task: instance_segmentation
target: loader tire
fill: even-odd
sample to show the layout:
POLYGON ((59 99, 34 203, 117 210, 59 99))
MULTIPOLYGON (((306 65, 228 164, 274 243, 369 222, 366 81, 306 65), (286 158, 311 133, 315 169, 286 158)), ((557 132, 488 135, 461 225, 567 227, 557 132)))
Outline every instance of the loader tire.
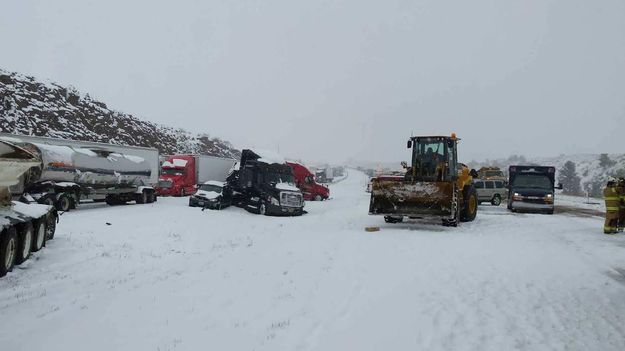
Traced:
POLYGON ((13 269, 17 255, 18 241, 15 229, 16 228, 10 227, 0 233, 0 277, 4 276, 13 269))
POLYGON ((476 218, 478 207, 478 202, 477 191, 473 185, 469 185, 464 188, 463 194, 463 200, 461 213, 460 220, 462 222, 468 222, 472 221, 476 218))

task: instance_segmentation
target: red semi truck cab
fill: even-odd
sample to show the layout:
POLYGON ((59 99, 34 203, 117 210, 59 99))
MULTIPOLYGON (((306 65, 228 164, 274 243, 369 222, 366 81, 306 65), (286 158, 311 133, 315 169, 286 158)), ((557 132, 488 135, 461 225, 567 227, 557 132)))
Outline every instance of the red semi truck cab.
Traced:
POLYGON ((311 172, 304 166, 298 163, 290 162, 286 163, 292 168, 295 180, 296 186, 300 189, 304 196, 304 200, 309 201, 315 200, 318 201, 329 199, 329 188, 320 184, 316 183, 314 174, 311 172))
POLYGON ((163 162, 161 169, 158 186, 156 190, 159 195, 166 196, 183 196, 193 194, 196 190, 195 186, 197 182, 196 177, 196 164, 194 155, 174 155, 167 158, 167 160, 163 162))

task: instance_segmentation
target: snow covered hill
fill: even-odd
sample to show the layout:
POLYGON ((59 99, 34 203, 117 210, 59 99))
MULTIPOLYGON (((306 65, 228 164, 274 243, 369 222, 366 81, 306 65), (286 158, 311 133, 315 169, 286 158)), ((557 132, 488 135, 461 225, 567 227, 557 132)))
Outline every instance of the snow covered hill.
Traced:
POLYGON ((64 87, 52 82, 43 82, 30 77, 0 69, 0 131, 9 133, 51 137, 137 146, 155 147, 164 154, 185 153, 194 153, 235 158, 239 156, 239 151, 235 150, 230 143, 204 134, 196 134, 180 129, 160 125, 139 119, 131 115, 110 109, 105 103, 93 99, 87 94, 82 94, 72 87, 64 87))

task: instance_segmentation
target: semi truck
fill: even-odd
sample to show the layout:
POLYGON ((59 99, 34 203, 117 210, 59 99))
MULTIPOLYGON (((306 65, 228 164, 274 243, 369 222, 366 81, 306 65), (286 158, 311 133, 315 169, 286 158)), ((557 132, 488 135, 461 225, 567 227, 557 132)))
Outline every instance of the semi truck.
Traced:
POLYGON ((195 193, 199 185, 203 184, 208 181, 213 181, 224 182, 232 170, 232 168, 237 161, 233 159, 203 155, 182 154, 178 155, 171 155, 161 164, 161 173, 157 188, 157 194, 167 196, 182 196, 191 195, 195 193))
POLYGON ((233 191, 233 204, 254 213, 266 215, 298 216, 304 214, 304 198, 302 193, 295 185, 295 180, 292 169, 281 156, 265 151, 245 149, 242 153, 238 168, 233 171, 226 181, 233 191))
POLYGON ((292 168, 296 185, 301 191, 306 201, 319 201, 328 200, 330 193, 328 187, 317 183, 315 180, 315 176, 310 170, 300 163, 292 162, 286 162, 292 168))
POLYGON ((554 214, 555 189, 562 189, 562 185, 555 186, 555 167, 545 166, 509 165, 508 209, 513 212, 538 212, 548 214, 554 214))
POLYGON ((0 134, 0 140, 11 142, 35 155, 38 165, 25 172, 11 189, 14 196, 20 196, 23 201, 33 202, 55 206, 57 210, 68 211, 77 207, 82 200, 104 201, 110 205, 117 205, 132 201, 139 203, 151 203, 157 200, 154 186, 158 180, 158 150, 152 148, 136 147, 42 137, 38 137, 6 134, 0 134))
POLYGON ((58 216, 54 206, 35 204, 28 204, 12 200, 10 188, 18 184, 24 173, 35 167, 39 167, 40 163, 36 155, 9 142, 0 140, 0 277, 4 276, 13 269, 14 265, 22 263, 27 260, 32 252, 36 252, 45 246, 46 241, 54 238, 58 216))

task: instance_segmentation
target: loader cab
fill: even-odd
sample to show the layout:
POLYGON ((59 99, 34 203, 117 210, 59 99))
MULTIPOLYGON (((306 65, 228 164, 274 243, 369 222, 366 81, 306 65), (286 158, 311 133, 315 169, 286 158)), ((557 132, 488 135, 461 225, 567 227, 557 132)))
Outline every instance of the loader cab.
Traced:
POLYGON ((432 137, 413 137, 407 142, 407 147, 412 149, 412 165, 408 170, 406 177, 414 181, 448 182, 457 180, 458 174, 457 149, 457 143, 459 139, 455 137, 434 136, 432 137))

